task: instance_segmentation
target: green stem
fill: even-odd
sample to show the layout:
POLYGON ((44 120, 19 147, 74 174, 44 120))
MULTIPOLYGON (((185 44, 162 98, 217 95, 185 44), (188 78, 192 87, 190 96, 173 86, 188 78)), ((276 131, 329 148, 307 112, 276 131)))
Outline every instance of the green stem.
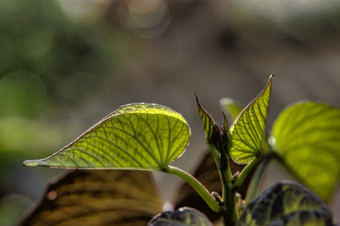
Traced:
POLYGON ((176 167, 172 166, 168 166, 168 167, 165 171, 168 173, 174 174, 174 175, 178 176, 187 182, 203 199, 211 209, 215 212, 220 212, 222 208, 221 207, 216 200, 212 197, 207 189, 194 177, 190 174, 176 167))
POLYGON ((219 153, 215 147, 207 142, 207 144, 211 154, 212 154, 214 160, 217 168, 218 166, 219 168, 219 153))
POLYGON ((225 152, 221 152, 219 164, 220 174, 221 172, 222 188, 223 210, 222 218, 224 226, 225 225, 230 225, 232 226, 237 225, 238 217, 238 215, 236 205, 236 190, 233 185, 231 171, 229 165, 229 159, 225 152))
POLYGON ((254 176, 253 176, 250 184, 249 187, 246 198, 246 203, 247 203, 255 198, 257 193, 258 193, 258 190, 262 176, 266 167, 270 161, 271 160, 278 157, 276 153, 271 151, 271 152, 264 156, 262 160, 259 164, 258 167, 255 172, 254 176))
POLYGON ((251 160, 241 172, 238 176, 234 184, 234 186, 236 189, 240 187, 248 175, 253 169, 261 160, 263 158, 253 158, 255 159, 251 160))

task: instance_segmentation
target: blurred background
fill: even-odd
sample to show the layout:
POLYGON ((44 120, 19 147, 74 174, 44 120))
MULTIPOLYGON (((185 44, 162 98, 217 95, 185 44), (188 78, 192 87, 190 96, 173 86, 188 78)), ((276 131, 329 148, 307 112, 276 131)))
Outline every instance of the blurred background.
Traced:
MULTIPOLYGON (((22 168, 22 162, 27 159, 42 158, 53 153, 71 141, 86 129, 123 104, 135 102, 154 102, 168 106, 183 114, 192 128, 192 138, 184 157, 174 162, 190 172, 206 146, 194 99, 194 92, 198 93, 201 103, 219 122, 221 118, 219 100, 223 97, 231 97, 247 105, 262 89, 271 73, 275 74, 268 127, 285 106, 296 101, 307 100, 326 102, 340 107, 340 1, 304 0, 296 1, 290 0, 244 1, 222 0, 211 1, 113 0, 30 0, 0 0, 0 225, 14 225, 31 205, 38 200, 50 179, 66 171, 42 168, 22 168)), ((266 173, 263 187, 287 176, 274 165, 266 173)), ((339 222, 340 196, 338 192, 330 206, 334 211, 336 222, 339 222)), ((165 180, 164 176, 156 175, 161 186, 165 180)))

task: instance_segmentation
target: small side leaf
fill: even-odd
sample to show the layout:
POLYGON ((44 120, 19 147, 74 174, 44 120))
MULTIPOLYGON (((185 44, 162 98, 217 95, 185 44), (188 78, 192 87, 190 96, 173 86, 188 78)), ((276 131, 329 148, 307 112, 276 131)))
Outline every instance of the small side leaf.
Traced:
POLYGON ((99 168, 122 169, 153 170, 161 170, 183 153, 188 143, 190 135, 190 130, 188 125, 184 118, 178 113, 164 106, 153 104, 139 103, 122 106, 116 111, 105 117, 98 123, 81 135, 81 136, 58 152, 44 159, 38 160, 31 160, 23 162, 25 166, 40 166, 66 168, 99 168))
POLYGON ((148 224, 148 226, 162 226, 166 225, 173 226, 193 226, 191 225, 200 226, 212 226, 213 224, 207 219, 205 215, 198 211, 194 209, 186 207, 182 208, 181 208, 176 211, 167 211, 155 216, 148 224))
POLYGON ((21 222, 21 226, 70 225, 88 226, 115 225, 125 226, 134 225, 146 225, 149 220, 162 209, 162 202, 159 197, 155 194, 154 182, 149 172, 118 170, 82 170, 70 172, 60 179, 49 185, 40 202, 25 219, 21 222))
POLYGON ((230 150, 230 156, 237 162, 241 164, 245 164, 249 163, 252 159, 261 157, 262 151, 262 147, 264 139, 267 114, 269 104, 273 75, 271 75, 264 90, 247 106, 243 109, 232 125, 230 130, 231 134, 231 140, 232 146, 230 150))
POLYGON ((220 104, 223 112, 225 112, 229 118, 233 121, 234 121, 241 112, 243 108, 242 104, 230 98, 223 98, 220 100, 220 104))
POLYGON ((274 149, 279 154, 291 173, 299 179, 301 183, 308 187, 316 193, 326 201, 329 201, 336 187, 340 177, 340 109, 325 104, 310 102, 306 102, 293 105, 289 107, 280 114, 273 125, 272 134, 274 138, 274 149))
POLYGON ((297 184, 289 182, 281 182, 267 189, 256 198, 248 204, 240 217, 239 224, 241 226, 256 225, 260 226, 273 225, 313 225, 317 226, 324 225, 332 225, 332 213, 324 203, 314 194, 305 188, 297 184))

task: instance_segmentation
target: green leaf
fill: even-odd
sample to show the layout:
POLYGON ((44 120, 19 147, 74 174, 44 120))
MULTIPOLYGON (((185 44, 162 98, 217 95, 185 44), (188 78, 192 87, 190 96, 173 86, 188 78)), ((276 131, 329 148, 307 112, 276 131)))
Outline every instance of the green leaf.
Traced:
POLYGON ((148 226, 166 226, 164 225, 173 226, 194 226, 192 225, 199 226, 212 226, 212 223, 207 219, 205 215, 194 209, 186 207, 182 208, 181 208, 176 211, 166 211, 154 217, 148 224, 148 226))
POLYGON ((122 226, 139 225, 146 225, 151 218, 162 210, 162 202, 156 194, 151 174, 149 172, 118 170, 77 170, 68 173, 60 179, 49 185, 42 199, 34 209, 22 220, 21 225, 39 226, 52 225, 80 225, 85 226, 118 225, 122 226))
POLYGON ((283 182, 274 185, 263 192, 256 198, 248 204, 240 217, 239 224, 241 226, 257 225, 261 226, 272 225, 313 225, 317 226, 326 225, 332 225, 332 214, 326 205, 322 202, 320 198, 305 188, 297 184, 288 182, 283 182))
POLYGON ((197 94, 196 97, 196 102, 198 107, 200 118, 202 122, 205 133, 205 138, 208 145, 214 157, 214 158, 216 162, 218 154, 216 151, 220 152, 223 151, 227 151, 228 140, 228 136, 229 128, 228 128, 226 119, 224 117, 224 123, 223 121, 224 126, 223 128, 219 127, 210 114, 203 108, 198 99, 197 94))
POLYGON ((230 151, 230 156, 237 162, 241 164, 245 164, 249 163, 252 159, 256 158, 260 158, 262 154, 262 147, 264 139, 267 114, 269 104, 273 75, 271 75, 268 81, 266 87, 262 91, 249 105, 244 108, 234 122, 230 129, 231 135, 231 141, 232 145, 230 151))
POLYGON ((242 104, 230 98, 222 98, 220 101, 220 106, 221 104, 222 111, 226 113, 233 122, 241 112, 243 108, 242 104))
POLYGON ((304 102, 289 107, 282 112, 276 120, 273 126, 272 133, 275 140, 274 144, 274 148, 279 154, 291 173, 297 177, 303 184, 311 189, 326 201, 329 201, 339 180, 340 174, 340 109, 325 104, 310 102, 304 102))
POLYGON ((172 161, 183 153, 188 143, 190 135, 190 129, 184 118, 178 113, 166 107, 155 104, 138 103, 122 106, 116 111, 105 117, 99 122, 74 141, 56 153, 44 159, 38 160, 31 160, 23 162, 25 166, 40 166, 66 168, 99 168, 122 169, 153 170, 161 170, 167 167, 172 161))

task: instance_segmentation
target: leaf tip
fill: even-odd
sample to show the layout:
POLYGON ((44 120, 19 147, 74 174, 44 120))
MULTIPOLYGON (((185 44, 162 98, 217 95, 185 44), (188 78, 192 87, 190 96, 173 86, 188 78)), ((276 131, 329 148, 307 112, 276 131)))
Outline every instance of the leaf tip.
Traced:
POLYGON ((37 160, 27 160, 23 162, 23 166, 26 167, 31 167, 42 166, 46 167, 48 166, 45 161, 37 160))
POLYGON ((267 84, 265 88, 265 89, 269 86, 271 86, 273 78, 274 78, 274 74, 271 74, 269 77, 267 84))
POLYGON ((197 105, 201 106, 200 105, 200 103, 198 98, 198 94, 195 92, 194 94, 197 105))
POLYGON ((234 100, 231 98, 223 97, 225 98, 220 99, 220 103, 222 106, 232 104, 234 103, 234 100))
POLYGON ((38 164, 36 160, 25 160, 23 163, 23 167, 32 166, 37 166, 38 164))

